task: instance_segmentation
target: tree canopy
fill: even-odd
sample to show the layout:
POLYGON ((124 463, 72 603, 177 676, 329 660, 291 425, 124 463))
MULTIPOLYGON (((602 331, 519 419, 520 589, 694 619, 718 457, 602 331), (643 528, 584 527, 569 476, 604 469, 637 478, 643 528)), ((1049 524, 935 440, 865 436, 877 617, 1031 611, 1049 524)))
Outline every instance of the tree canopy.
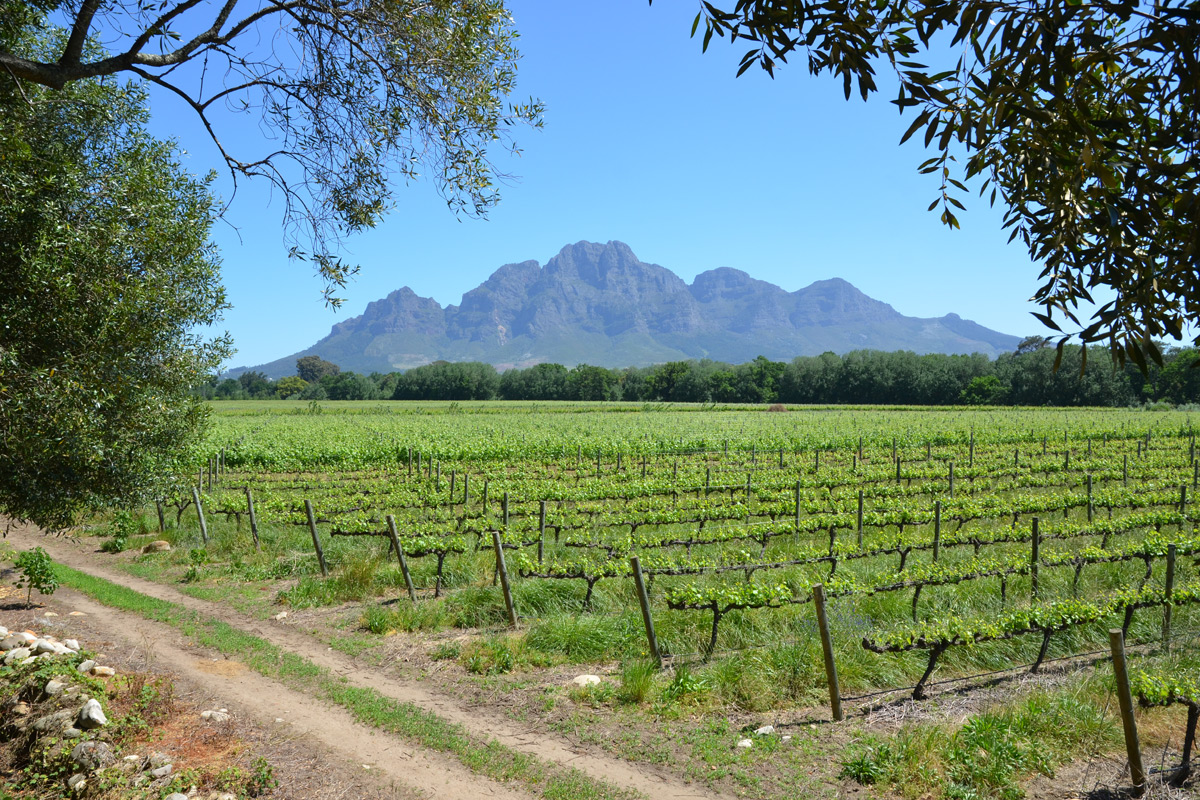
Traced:
MULTIPOLYGON (((217 254, 208 240, 215 206, 207 185, 181 170, 174 145, 146 134, 146 94, 140 86, 95 78, 74 81, 60 91, 17 84, 0 70, 0 267, 4 285, 0 301, 0 512, 50 527, 64 526, 80 511, 149 499, 175 476, 199 437, 206 410, 190 391, 230 353, 227 337, 206 340, 192 331, 217 321, 226 307, 217 254)), ((36 37, 0 22, 0 46, 17 36, 25 53, 48 52, 55 41, 36 37)))
POLYGON ((1162 364, 1157 338, 1182 339, 1200 318, 1200 110, 1200 7, 1192 0, 1035 2, 1028 0, 882 0, 867 2, 766 0, 703 1, 692 28, 706 49, 715 37, 746 45, 737 74, 758 65, 771 74, 794 54, 804 56, 810 73, 838 76, 847 99, 855 92, 865 100, 879 89, 876 69, 890 70, 898 87, 894 105, 915 112, 902 141, 920 133, 934 154, 919 167, 938 184, 932 205, 945 224, 956 228, 968 186, 1005 207, 1004 224, 1044 268, 1033 300, 1045 309, 1037 318, 1057 332, 1060 346, 1073 336, 1083 343, 1106 343, 1119 363, 1128 357, 1145 370, 1147 357, 1162 364))
POLYGON ((69 31, 52 53, 30 49, 30 36, 6 38, 0 46, 0 73, 26 86, 65 87, 74 82, 109 75, 137 76, 176 95, 195 113, 197 123, 211 136, 232 175, 263 178, 283 193, 292 256, 311 259, 326 282, 326 298, 337 305, 336 291, 356 269, 337 256, 341 237, 377 223, 389 205, 396 177, 406 181, 431 171, 449 206, 467 214, 483 215, 498 200, 491 149, 495 146, 517 149, 510 135, 514 123, 540 124, 540 102, 505 103, 516 86, 517 34, 503 0, 239 0, 102 3, 98 0, 0 0, 0 14, 13 32, 32 32, 45 12, 64 22, 69 31), (255 123, 264 133, 262 150, 234 153, 222 135, 229 111, 254 118, 234 123, 244 128, 255 123), (86 42, 100 36, 112 53, 91 52, 86 42))

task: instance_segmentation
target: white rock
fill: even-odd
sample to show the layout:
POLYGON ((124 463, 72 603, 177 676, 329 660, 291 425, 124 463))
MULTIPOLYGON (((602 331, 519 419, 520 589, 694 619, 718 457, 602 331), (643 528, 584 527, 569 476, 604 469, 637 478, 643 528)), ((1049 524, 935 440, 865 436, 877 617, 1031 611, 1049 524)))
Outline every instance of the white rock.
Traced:
POLYGON ((9 634, 8 629, 4 626, 0 625, 0 639, 6 638, 9 634))
POLYGON ((9 635, 6 633, 5 638, 0 643, 0 651, 7 652, 22 646, 24 646, 25 642, 23 638, 16 635, 9 635))
POLYGON ((163 800, 190 800, 186 794, 176 792, 170 794, 166 796, 163 800))
POLYGON ((87 674, 95 665, 95 661, 90 659, 82 662, 76 668, 78 673, 87 674))
POLYGON ((29 631, 23 631, 13 634, 16 636, 24 640, 25 644, 31 644, 39 638, 36 635, 29 631))
POLYGON ((578 676, 572 680, 572 683, 578 686, 584 687, 601 684, 601 679, 599 676, 590 674, 585 674, 578 676))
POLYGON ((24 666, 38 660, 39 656, 30 656, 18 662, 18 666, 24 666))
POLYGON ((760 736, 765 736, 773 734, 775 731, 774 725, 767 725, 754 730, 755 735, 760 736))
POLYGON ((73 639, 67 639, 62 642, 64 646, 72 651, 77 651, 81 649, 79 644, 77 640, 73 639))
POLYGON ((100 677, 111 677, 115 675, 115 669, 111 667, 101 666, 95 666, 91 669, 91 673, 95 676, 100 677))
POLYGON ((171 550, 171 546, 170 543, 164 540, 157 540, 149 543, 142 548, 143 553, 167 552, 171 550))
POLYGON ((170 776, 173 770, 173 764, 167 764, 165 765, 148 771, 148 774, 154 778, 164 778, 170 776))
POLYGON ((89 699, 80 709, 77 717, 76 726, 82 730, 89 730, 106 725, 108 721, 99 702, 94 699, 89 699))
POLYGON ((790 735, 783 735, 781 739, 782 742, 786 742, 790 741, 793 737, 790 735))
POLYGON ((753 744, 752 740, 748 739, 743 739, 738 741, 736 746, 739 748, 752 748, 753 744))
POLYGON ((53 653, 57 653, 56 643, 43 638, 37 640, 33 645, 31 649, 34 654, 53 653))
POLYGON ((201 713, 202 718, 211 722, 220 723, 228 721, 231 717, 227 712, 215 710, 207 710, 201 713))
POLYGON ((288 617, 288 612, 284 611, 273 616, 272 618, 277 621, 280 621, 288 617))
POLYGON ((15 663, 22 661, 29 658, 31 654, 30 648, 21 646, 8 651, 4 658, 4 665, 9 666, 15 663))
POLYGON ((87 615, 83 612, 73 611, 68 613, 69 616, 85 616, 87 615))
POLYGON ((78 792, 83 790, 86 785, 86 777, 82 774, 77 773, 70 776, 67 780, 67 785, 70 790, 78 792))
POLYGON ((45 611, 43 615, 45 617, 56 617, 59 615, 55 612, 49 611, 45 611))
POLYGON ((52 679, 45 685, 44 692, 49 696, 56 696, 62 693, 68 684, 56 679, 52 679))

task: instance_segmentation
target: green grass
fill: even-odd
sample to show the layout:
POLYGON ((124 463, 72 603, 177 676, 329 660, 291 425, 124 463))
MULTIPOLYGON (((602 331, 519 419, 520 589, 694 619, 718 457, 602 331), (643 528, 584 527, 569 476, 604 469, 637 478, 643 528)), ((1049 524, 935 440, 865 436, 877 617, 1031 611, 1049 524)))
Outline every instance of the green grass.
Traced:
POLYGON ((977 714, 955 731, 929 724, 912 727, 890 737, 868 736, 855 745, 842 763, 842 776, 864 784, 885 786, 906 797, 1016 799, 1025 796, 1019 782, 1036 772, 1052 777, 1056 767, 1075 758, 1120 747, 1120 726, 1105 707, 1084 692, 1050 692, 1038 691, 1018 703, 977 714))
POLYGON ((312 697, 333 703, 348 710, 360 723, 394 734, 411 742, 453 756, 474 772, 500 782, 513 784, 549 800, 625 800, 639 795, 593 779, 577 770, 548 763, 495 742, 472 735, 462 728, 414 705, 394 700, 371 688, 359 687, 306 659, 223 622, 184 608, 178 604, 154 598, 62 565, 54 565, 60 582, 88 595, 104 605, 134 613, 177 629, 197 643, 239 660, 253 670, 312 697))

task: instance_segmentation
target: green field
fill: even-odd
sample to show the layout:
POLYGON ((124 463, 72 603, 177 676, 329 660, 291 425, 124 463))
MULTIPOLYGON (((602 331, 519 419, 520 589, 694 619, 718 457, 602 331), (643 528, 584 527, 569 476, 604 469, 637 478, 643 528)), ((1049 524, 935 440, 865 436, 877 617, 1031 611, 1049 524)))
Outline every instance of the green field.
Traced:
MULTIPOLYGON (((171 556, 142 568, 204 586, 275 581, 277 601, 293 608, 349 607, 362 644, 393 633, 465 632, 434 650, 434 657, 481 677, 536 674, 563 664, 617 664, 621 684, 600 702, 658 713, 681 706, 708 716, 828 708, 828 685, 812 595, 817 583, 829 594, 829 628, 843 699, 895 688, 897 697, 941 691, 943 681, 999 670, 1028 671, 1067 657, 1106 649, 1110 627, 1124 627, 1130 644, 1148 643, 1136 664, 1159 674, 1191 674, 1190 636, 1200 629, 1200 540, 1192 504, 1197 473, 1191 419, 1186 413, 1115 410, 792 408, 509 403, 270 403, 219 403, 207 447, 195 463, 208 530, 203 544, 189 488, 164 503, 171 556), (656 670, 634 588, 630 556, 640 559, 665 672, 656 670), (492 537, 502 541, 519 628, 510 632, 492 537), (412 601, 387 533, 392 516, 417 598, 412 601), (1172 636, 1186 644, 1158 656, 1165 607, 1172 607, 1172 636), (311 503, 328 575, 316 560, 305 500, 311 503), (260 551, 251 542, 246 490, 253 494, 260 551), (1166 593, 1168 549, 1176 553, 1172 595, 1166 593), (209 458, 225 466, 214 478, 209 458)), ((141 528, 158 526, 150 512, 141 528)))

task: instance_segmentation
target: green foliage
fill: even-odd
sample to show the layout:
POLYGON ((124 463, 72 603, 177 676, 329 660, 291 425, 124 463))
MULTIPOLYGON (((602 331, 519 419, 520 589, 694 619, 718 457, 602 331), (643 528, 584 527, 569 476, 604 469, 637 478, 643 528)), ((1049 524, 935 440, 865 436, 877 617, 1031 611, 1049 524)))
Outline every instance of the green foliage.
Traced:
POLYGON ((110 553, 121 553, 127 548, 129 535, 135 535, 140 532, 134 520, 133 514, 125 509, 114 512, 112 521, 110 525, 111 533, 110 538, 101 545, 102 551, 110 553))
POLYGON ((984 0, 851 4, 799 4, 784 0, 740 0, 735 3, 704 3, 692 27, 693 36, 702 26, 705 49, 716 35, 747 46, 738 73, 758 64, 769 73, 799 53, 811 74, 838 78, 847 100, 854 91, 864 99, 894 80, 897 108, 916 112, 901 142, 918 133, 935 153, 919 167, 939 187, 929 209, 939 211, 942 222, 953 229, 972 178, 979 193, 1005 205, 1004 225, 1042 268, 1034 301, 1046 310, 1036 316, 1055 332, 1063 322, 1080 327, 1079 340, 1110 345, 1114 356, 1143 366, 1162 357, 1154 339, 1165 336, 1181 339, 1196 320, 1200 294, 1194 271, 1200 216, 1194 111, 1200 91, 1200 34, 1188 0, 1169 0, 1144 14, 1138 7, 1069 2, 1042 5, 984 0), (1095 310, 1086 322, 1077 317, 1080 304, 1095 310), (889 70, 889 81, 876 81, 876 68, 889 70), (1098 287, 1110 301, 1092 303, 1098 287))
MULTIPOLYGON (((183 172, 174 143, 157 140, 146 132, 147 100, 144 88, 88 79, 55 91, 28 84, 18 87, 9 72, 0 72, 0 263, 5 264, 5 287, 0 302, 0 462, 0 510, 48 527, 64 527, 79 511, 148 501, 181 467, 202 431, 207 412, 188 390, 230 352, 227 337, 207 341, 194 330, 217 321, 225 304, 217 257, 208 237, 215 210, 207 184, 183 172)), ((54 34, 0 42, 0 52, 12 46, 31 54, 47 52, 60 41, 54 34)))
POLYGON ((36 589, 41 595, 48 596, 53 594, 58 587, 58 581, 54 571, 53 560, 40 546, 19 554, 14 563, 15 567, 21 573, 16 582, 17 588, 27 588, 27 606, 31 607, 31 599, 32 591, 36 589))

